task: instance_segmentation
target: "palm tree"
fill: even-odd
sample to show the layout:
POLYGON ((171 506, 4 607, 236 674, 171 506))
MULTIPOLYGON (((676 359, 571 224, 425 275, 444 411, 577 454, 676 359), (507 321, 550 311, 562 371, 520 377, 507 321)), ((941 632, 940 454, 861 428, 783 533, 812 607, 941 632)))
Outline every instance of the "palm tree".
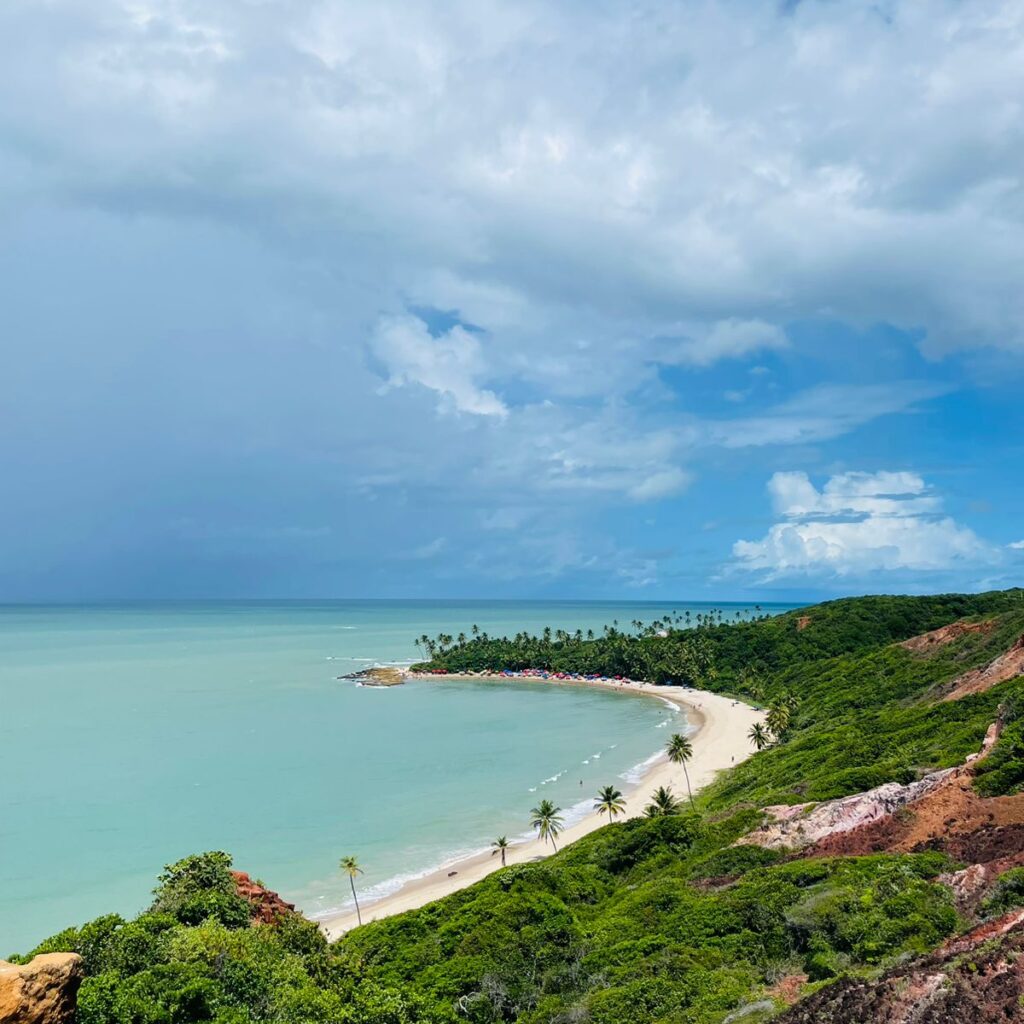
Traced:
POLYGON ((644 812, 650 817, 674 814, 678 812, 678 803, 670 789, 662 786, 652 795, 652 802, 644 812))
POLYGON ((770 705, 766 720, 768 728, 777 740, 782 738, 790 725, 791 717, 791 711, 789 706, 781 700, 777 700, 770 705))
POLYGON ((492 849, 492 856, 500 854, 502 867, 506 867, 506 853, 510 845, 507 840, 507 837, 503 835, 498 837, 491 845, 492 849))
POLYGON ((748 732, 748 737, 759 752, 771 745, 771 740, 767 730, 761 723, 755 723, 748 732))
POLYGON ((557 847, 555 840, 563 826, 563 820, 560 816, 561 808, 555 807, 550 800, 544 798, 530 813, 534 816, 530 824, 538 830, 538 837, 546 842, 549 840, 557 853, 557 847))
POLYGON ((340 859, 339 865, 340 869, 349 876, 351 889, 357 912, 357 921, 361 926, 361 914, 357 898, 354 884, 354 880, 356 876, 363 873, 356 858, 352 856, 346 856, 340 859))
POLYGON ((622 797, 622 793, 611 784, 602 788, 599 792, 595 802, 595 808, 599 814, 608 813, 610 822, 614 821, 615 815, 625 812, 625 803, 622 797))
POLYGON ((693 750, 691 742, 685 737, 680 734, 673 734, 669 740, 667 746, 667 753, 671 763, 682 765, 687 785, 689 801, 692 809, 693 805, 692 791, 688 775, 687 762, 693 757, 693 750))

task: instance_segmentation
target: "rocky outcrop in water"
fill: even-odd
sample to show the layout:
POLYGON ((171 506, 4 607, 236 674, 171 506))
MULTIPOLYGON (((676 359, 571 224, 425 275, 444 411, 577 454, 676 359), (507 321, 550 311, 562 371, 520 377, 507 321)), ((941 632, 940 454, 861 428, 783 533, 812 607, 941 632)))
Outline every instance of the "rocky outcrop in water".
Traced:
POLYGON ((27 964, 19 965, 0 960, 0 1024, 72 1024, 75 1016, 78 989, 83 978, 82 958, 75 953, 50 953, 38 955, 27 964))
POLYGON ((376 666, 371 668, 361 670, 338 678, 355 680, 359 685, 381 687, 401 685, 406 681, 407 675, 402 669, 392 666, 376 666))

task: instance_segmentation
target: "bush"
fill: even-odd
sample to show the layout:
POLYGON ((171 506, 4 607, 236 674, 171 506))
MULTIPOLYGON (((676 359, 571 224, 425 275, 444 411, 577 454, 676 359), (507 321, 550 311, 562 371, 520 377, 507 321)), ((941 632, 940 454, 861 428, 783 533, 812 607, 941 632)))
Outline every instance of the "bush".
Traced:
POLYGON ((152 912, 171 915, 182 924, 197 925, 208 919, 216 920, 228 927, 238 928, 247 926, 250 921, 251 911, 248 903, 238 895, 235 883, 230 871, 232 860, 228 854, 216 851, 187 857, 166 867, 158 879, 159 885, 154 891, 155 900, 151 908, 152 912))

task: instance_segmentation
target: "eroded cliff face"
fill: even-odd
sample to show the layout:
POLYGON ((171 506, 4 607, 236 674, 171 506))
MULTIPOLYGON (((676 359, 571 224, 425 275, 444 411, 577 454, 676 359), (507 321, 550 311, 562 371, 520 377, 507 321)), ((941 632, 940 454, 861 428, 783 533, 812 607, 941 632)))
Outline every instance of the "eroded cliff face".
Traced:
POLYGON ((953 1024, 1005 1024, 1024 1020, 1024 910, 1015 910, 950 941, 931 954, 894 968, 875 980, 847 979, 834 983, 805 999, 776 1019, 782 1024, 953 1024))
MULTIPOLYGON (((866 792, 816 804, 780 805, 764 808, 768 820, 737 843, 797 852, 804 856, 854 856, 877 852, 915 852, 941 850, 960 860, 976 864, 1011 858, 1024 852, 1024 795, 983 798, 973 788, 974 771, 978 763, 991 751, 1000 736, 1001 723, 991 725, 980 750, 961 765, 929 774, 910 784, 888 783, 866 792)), ((1001 864, 1002 871, 1014 864, 1001 864)))
POLYGON ((288 903, 281 898, 279 894, 265 887, 251 878, 247 873, 233 869, 232 873, 238 894, 250 904, 253 924, 275 924, 283 916, 296 910, 294 904, 288 903))
POLYGON ((51 953, 38 955, 27 964, 19 965, 0 960, 0 1024, 70 1024, 74 1021, 78 990, 84 975, 81 957, 74 953, 51 953))
POLYGON ((979 622, 958 621, 901 642, 899 646, 915 653, 926 654, 944 646, 965 635, 975 633, 988 634, 995 628, 996 623, 992 619, 979 622))
POLYGON ((945 701, 957 700, 970 695, 984 692, 1001 683, 1024 674, 1024 634, 1008 650, 983 667, 971 670, 953 680, 941 690, 941 699, 945 701))

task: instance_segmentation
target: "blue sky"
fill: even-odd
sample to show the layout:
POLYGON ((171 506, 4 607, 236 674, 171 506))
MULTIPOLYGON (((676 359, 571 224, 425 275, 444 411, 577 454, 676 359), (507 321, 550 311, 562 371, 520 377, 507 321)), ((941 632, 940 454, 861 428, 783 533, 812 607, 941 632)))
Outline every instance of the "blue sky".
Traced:
POLYGON ((0 600, 345 596, 812 598, 853 592, 976 589, 1020 584, 1024 573, 1024 287, 1024 10, 1018 2, 574 3, 113 0, 7 0, 0 16, 0 600))

